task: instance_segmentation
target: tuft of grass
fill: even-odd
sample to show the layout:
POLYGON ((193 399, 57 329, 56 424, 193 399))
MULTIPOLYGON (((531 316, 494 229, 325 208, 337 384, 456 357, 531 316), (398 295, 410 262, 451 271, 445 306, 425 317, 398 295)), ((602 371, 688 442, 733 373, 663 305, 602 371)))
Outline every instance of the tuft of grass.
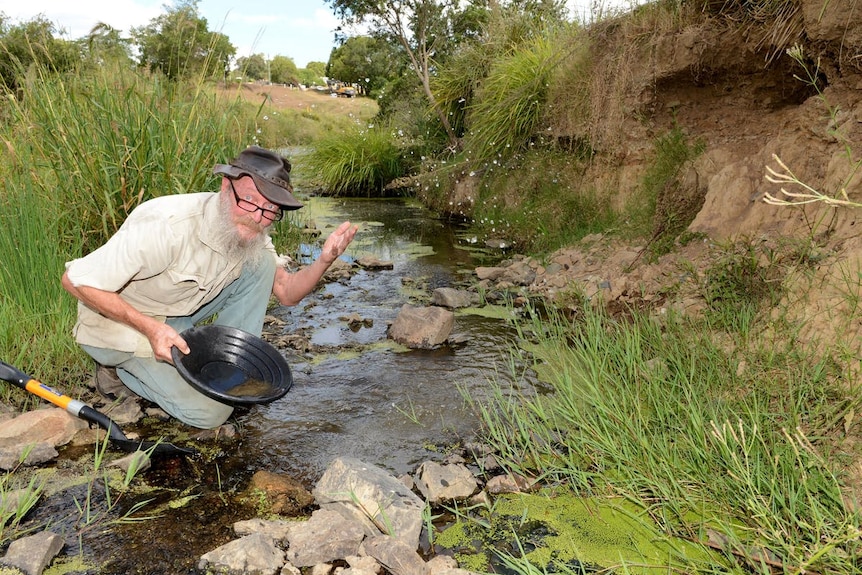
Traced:
POLYGON ((538 254, 549 253, 562 246, 574 244, 590 233, 598 233, 611 229, 617 224, 619 216, 603 191, 580 187, 586 162, 561 150, 545 150, 533 149, 516 157, 509 163, 483 174, 474 209, 472 226, 480 237, 506 240, 518 250, 538 254))
POLYGON ((106 67, 71 77, 36 69, 31 71, 32 80, 21 87, 19 98, 4 99, 0 137, 10 159, 0 166, 7 190, 0 199, 0 247, 4 254, 0 268, 0 357, 29 373, 38 373, 46 381, 82 382, 91 365, 70 336, 76 309, 75 301, 63 291, 59 280, 67 262, 96 248, 114 233, 130 211, 146 199, 166 194, 214 190, 217 185, 211 166, 235 155, 250 139, 252 120, 240 107, 227 106, 201 85, 187 85, 117 67, 106 67))
POLYGON ((774 567, 787 572, 852 573, 861 551, 862 516, 843 500, 843 463, 834 456, 836 443, 843 435, 844 413, 857 399, 828 353, 818 355, 794 345, 792 336, 786 345, 752 338, 733 347, 711 329, 711 323, 668 316, 661 321, 634 312, 622 322, 593 309, 586 309, 575 323, 554 312, 532 315, 532 323, 522 327, 521 334, 529 348, 541 386, 536 394, 512 394, 500 388, 493 399, 476 407, 483 422, 486 440, 495 447, 508 471, 567 485, 581 495, 621 495, 644 506, 667 538, 679 537, 708 544, 707 531, 717 533, 728 560, 748 571, 767 575, 774 567))
POLYGON ((656 257, 666 254, 672 249, 675 241, 687 228, 702 207, 704 199, 697 181, 685 182, 685 168, 704 151, 705 145, 701 142, 690 143, 681 128, 676 128, 656 139, 654 157, 642 177, 639 194, 631 198, 626 208, 628 224, 626 233, 633 237, 647 237, 650 255, 656 257))
POLYGON ((499 59, 492 65, 486 78, 481 82, 476 99, 468 108, 468 121, 469 131, 463 140, 466 154, 476 166, 483 166, 487 163, 506 160, 518 151, 524 151, 539 130, 552 72, 559 62, 560 56, 553 34, 538 35, 515 51, 499 59))
POLYGON ((350 129, 330 134, 318 140, 313 151, 306 158, 307 172, 316 173, 320 183, 326 191, 338 195, 356 195, 379 196, 384 195, 384 186, 402 175, 404 167, 397 131, 383 126, 375 125, 367 126, 353 125, 350 129))

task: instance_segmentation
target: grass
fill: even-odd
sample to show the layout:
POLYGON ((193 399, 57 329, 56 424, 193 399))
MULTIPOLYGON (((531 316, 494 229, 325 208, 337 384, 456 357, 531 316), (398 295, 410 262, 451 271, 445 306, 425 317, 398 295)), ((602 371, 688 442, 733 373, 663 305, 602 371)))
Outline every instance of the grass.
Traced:
POLYGON ((313 152, 306 158, 308 171, 317 174, 318 181, 327 191, 336 195, 353 195, 380 196, 385 195, 383 186, 401 175, 404 169, 404 160, 399 146, 397 130, 378 125, 369 125, 355 124, 343 131, 334 132, 323 137, 316 142, 313 152))
MULTIPOLYGON (((539 381, 538 394, 510 394, 499 388, 493 401, 475 406, 484 423, 486 439, 498 450, 508 470, 563 486, 583 496, 620 496, 638 503, 659 526, 663 536, 707 543, 706 530, 721 534, 726 559, 732 572, 770 573, 776 565, 787 572, 858 573, 860 515, 847 500, 843 460, 839 453, 844 431, 840 423, 856 402, 854 392, 830 354, 817 355, 793 344, 791 336, 784 345, 752 335, 731 345, 714 324, 670 316, 660 321, 635 313, 622 320, 588 309, 576 323, 557 313, 532 315, 532 323, 521 326, 522 346, 530 351, 539 381)), ((711 572, 710 566, 700 565, 693 572, 711 572)), ((763 321, 755 326, 763 334, 763 321)))

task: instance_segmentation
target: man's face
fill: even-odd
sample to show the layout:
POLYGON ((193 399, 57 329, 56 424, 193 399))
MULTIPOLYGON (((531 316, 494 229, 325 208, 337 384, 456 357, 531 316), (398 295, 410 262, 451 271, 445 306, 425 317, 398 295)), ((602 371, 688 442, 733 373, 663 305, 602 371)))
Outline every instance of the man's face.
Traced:
POLYGON ((233 180, 224 177, 222 192, 228 195, 227 203, 230 208, 230 217, 241 240, 250 241, 263 234, 276 218, 280 217, 281 209, 267 200, 257 189, 253 179, 249 176, 244 176, 233 180))

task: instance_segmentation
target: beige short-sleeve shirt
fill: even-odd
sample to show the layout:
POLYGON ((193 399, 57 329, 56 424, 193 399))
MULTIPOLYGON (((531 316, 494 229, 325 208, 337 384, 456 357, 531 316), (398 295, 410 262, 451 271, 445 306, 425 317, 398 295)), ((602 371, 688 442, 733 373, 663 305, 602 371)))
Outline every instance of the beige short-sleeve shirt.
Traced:
MULTIPOLYGON (((219 193, 192 193, 159 197, 143 203, 132 212, 117 232, 103 245, 89 254, 66 264, 67 276, 74 286, 87 286, 116 293, 141 313, 164 321, 165 317, 190 315, 217 296, 227 285, 239 277, 242 269, 242 261, 230 258, 218 248, 213 238, 219 203, 219 193)), ((77 321, 73 331, 76 341, 82 344, 134 353, 141 356, 152 356, 152 350, 146 338, 137 330, 108 318, 79 301, 77 321)), ((269 240, 266 248, 276 254, 269 240)))

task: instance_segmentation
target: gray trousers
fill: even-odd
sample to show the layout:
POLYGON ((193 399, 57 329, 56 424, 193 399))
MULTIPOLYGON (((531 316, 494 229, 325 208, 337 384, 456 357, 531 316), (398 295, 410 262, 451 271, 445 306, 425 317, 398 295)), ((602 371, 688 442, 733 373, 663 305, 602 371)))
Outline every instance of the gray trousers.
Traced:
MULTIPOLYGON (((165 412, 191 426, 204 429, 215 428, 225 422, 233 411, 232 407, 210 398, 199 392, 186 382, 172 364, 156 360, 152 357, 137 357, 133 353, 82 345, 83 349, 100 364, 116 368, 119 378, 132 391, 141 397, 159 405, 165 412)), ((213 323, 237 328, 260 336, 272 289, 276 269, 274 258, 263 257, 256 268, 248 270, 246 265, 239 278, 230 284, 211 301, 189 316, 169 317, 165 322, 179 332, 215 316, 213 323)))

